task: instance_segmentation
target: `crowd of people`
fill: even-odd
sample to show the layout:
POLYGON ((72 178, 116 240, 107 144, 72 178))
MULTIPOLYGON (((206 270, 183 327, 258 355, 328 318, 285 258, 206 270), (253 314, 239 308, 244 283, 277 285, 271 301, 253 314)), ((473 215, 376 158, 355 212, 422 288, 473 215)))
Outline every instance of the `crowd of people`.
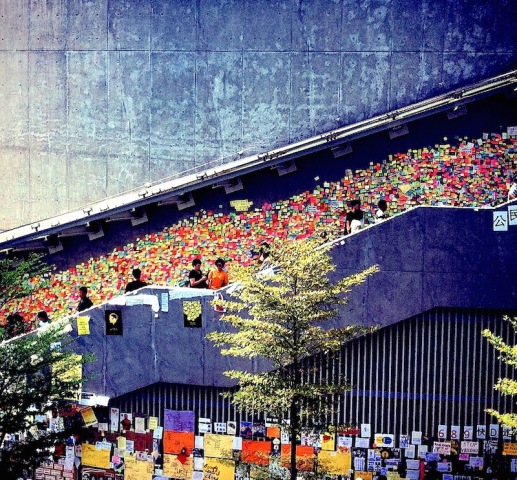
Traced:
POLYGON ((191 216, 158 232, 152 233, 67 270, 52 274, 49 286, 24 299, 4 306, 0 316, 3 320, 14 311, 23 312, 24 319, 34 319, 39 311, 45 311, 52 318, 58 318, 76 310, 78 304, 87 305, 76 286, 88 286, 92 303, 98 304, 147 284, 162 285, 177 285, 183 282, 195 288, 219 288, 230 281, 225 268, 227 261, 245 266, 255 261, 256 246, 275 238, 290 239, 317 237, 333 238, 360 230, 363 226, 385 220, 411 207, 419 205, 441 205, 475 207, 491 205, 515 195, 510 177, 517 167, 517 139, 503 134, 490 134, 478 139, 460 138, 455 145, 444 144, 391 155, 382 163, 371 163, 369 168, 346 172, 339 182, 323 182, 314 189, 283 200, 264 204, 245 212, 224 213, 215 211, 200 210, 191 216), (203 259, 218 258, 213 273, 204 271, 203 259), (134 278, 128 284, 128 272, 134 278))

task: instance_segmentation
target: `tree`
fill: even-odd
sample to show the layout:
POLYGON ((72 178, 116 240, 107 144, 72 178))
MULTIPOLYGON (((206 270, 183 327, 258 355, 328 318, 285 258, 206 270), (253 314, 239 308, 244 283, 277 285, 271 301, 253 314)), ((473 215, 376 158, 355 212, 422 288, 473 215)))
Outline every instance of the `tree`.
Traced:
POLYGON ((51 429, 40 419, 46 417, 50 411, 55 416, 61 401, 77 399, 82 382, 82 364, 91 360, 91 356, 82 356, 75 354, 71 347, 73 340, 67 333, 68 320, 65 319, 31 333, 0 343, 0 442, 4 442, 8 435, 22 434, 20 440, 15 442, 8 442, 0 466, 0 477, 4 479, 16 478, 21 468, 38 466, 44 458, 48 457, 53 448, 71 434, 66 428, 51 429))
POLYGON ((6 314, 3 323, 3 328, 0 328, 0 338, 7 339, 27 332, 32 329, 32 324, 22 317, 23 315, 15 311, 15 300, 28 297, 34 292, 47 286, 49 282, 49 276, 53 266, 47 264, 42 261, 43 256, 40 254, 31 253, 24 259, 19 259, 7 258, 0 260, 0 310, 6 314))
POLYGON ((3 309, 4 305, 18 299, 26 297, 30 295, 34 292, 48 285, 48 278, 53 266, 47 264, 42 261, 43 255, 34 253, 30 253, 27 258, 22 260, 7 258, 0 260, 0 309, 3 309))
MULTIPOLYGON (((82 365, 86 362, 92 360, 91 356, 80 356, 75 354, 71 347, 73 339, 68 336, 69 320, 65 319, 37 330, 0 343, 0 445, 3 445, 0 467, 0 478, 7 480, 11 478, 19 478, 21 470, 39 465, 43 459, 47 457, 54 447, 70 434, 66 429, 59 428, 53 432, 42 420, 50 412, 56 413, 61 400, 76 398, 82 382, 82 365)), ((50 271, 51 267, 43 263, 40 256, 30 255, 27 261, 18 262, 8 259, 0 260, 0 305, 4 305, 14 299, 20 298, 46 285, 45 274, 50 271), (41 278, 36 280, 33 275, 41 278)))
POLYGON ((280 267, 260 272, 255 268, 249 268, 244 272, 232 272, 241 282, 241 286, 233 292, 236 299, 220 301, 227 312, 221 318, 235 328, 229 332, 213 332, 207 336, 216 346, 220 347, 223 355, 248 358, 261 357, 268 360, 271 366, 270 370, 258 373, 233 370, 224 373, 229 377, 237 380, 239 389, 229 395, 237 409, 265 413, 281 419, 289 418, 288 427, 291 437, 291 480, 296 479, 296 438, 300 435, 302 426, 307 425, 309 420, 327 416, 335 396, 351 388, 344 378, 335 378, 328 381, 315 383, 311 381, 306 360, 313 355, 337 351, 347 341, 372 329, 352 325, 338 326, 331 324, 338 316, 338 307, 346 303, 345 294, 379 269, 375 265, 358 274, 332 282, 329 276, 335 269, 330 256, 328 246, 320 246, 318 241, 305 239, 292 242, 275 241, 270 249, 270 264, 280 267))
MULTIPOLYGON (((482 334, 496 350, 500 353, 499 358, 504 362, 513 367, 517 366, 517 345, 508 345, 501 337, 496 335, 488 329, 484 329, 482 334)), ((517 414, 513 413, 509 413, 499 412, 493 409, 486 409, 486 412, 492 415, 503 425, 516 429, 517 427, 517 414)), ((504 395, 508 395, 513 396, 517 395, 517 381, 509 378, 499 378, 494 388, 499 391, 504 395)), ((504 315, 503 319, 509 322, 513 329, 517 332, 517 317, 512 318, 504 315)))

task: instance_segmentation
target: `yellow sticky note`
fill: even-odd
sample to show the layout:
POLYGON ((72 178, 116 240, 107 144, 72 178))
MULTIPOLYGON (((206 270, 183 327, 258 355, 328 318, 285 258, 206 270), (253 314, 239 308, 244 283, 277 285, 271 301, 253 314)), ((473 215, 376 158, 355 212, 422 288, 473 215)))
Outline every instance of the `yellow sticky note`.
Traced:
POLYGON ((117 448, 120 450, 125 451, 127 446, 127 441, 126 437, 122 436, 118 436, 120 437, 117 437, 117 448))
POLYGON ((158 426, 158 417, 149 417, 149 422, 148 426, 149 430, 156 430, 158 426))

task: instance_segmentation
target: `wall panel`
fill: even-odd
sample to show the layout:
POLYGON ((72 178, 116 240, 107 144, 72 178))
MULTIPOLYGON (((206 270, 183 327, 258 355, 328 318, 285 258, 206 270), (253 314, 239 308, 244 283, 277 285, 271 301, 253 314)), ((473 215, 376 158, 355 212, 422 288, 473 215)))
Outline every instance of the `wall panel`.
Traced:
MULTIPOLYGON (((488 310, 443 309, 438 308, 381 329, 374 333, 351 341, 335 357, 317 356, 307 360, 311 379, 318 382, 338 373, 345 374, 354 389, 344 394, 336 407, 332 422, 337 425, 370 423, 372 433, 410 434, 413 430, 422 431, 424 435, 436 437, 438 424, 473 426, 492 422, 483 409, 492 408, 503 411, 512 411, 512 402, 499 396, 492 388, 499 375, 515 378, 515 373, 499 360, 493 349, 481 335, 481 331, 487 328, 500 335, 510 344, 515 343, 515 335, 507 323, 502 320, 503 312, 488 310)), ((112 399, 109 404, 125 411, 137 411, 160 417, 162 423, 164 408, 195 411, 197 417, 207 417, 219 422, 253 418, 245 413, 242 417, 220 393, 226 389, 215 387, 159 383, 112 399)))

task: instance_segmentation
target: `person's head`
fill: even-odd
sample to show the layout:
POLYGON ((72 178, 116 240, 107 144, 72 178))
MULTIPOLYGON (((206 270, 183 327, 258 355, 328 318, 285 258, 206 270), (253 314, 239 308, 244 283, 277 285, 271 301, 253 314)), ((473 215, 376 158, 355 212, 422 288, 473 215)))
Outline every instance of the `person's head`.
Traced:
POLYGON ((225 262, 222 258, 218 258, 215 263, 215 266, 219 269, 217 270, 222 270, 224 268, 225 262))
POLYGON ((141 274, 141 270, 138 268, 136 268, 132 270, 132 274, 133 276, 136 280, 140 280, 141 274))
MULTIPOLYGON (((7 321, 10 323, 18 323, 23 321, 23 317, 17 312, 12 313, 14 314, 9 314, 7 317, 7 321)), ((42 313, 47 313, 45 312, 44 312, 42 313)))
POLYGON ((87 287, 82 286, 82 287, 79 288, 79 297, 82 299, 86 298, 87 296, 88 291, 87 287))
POLYGON ((201 267, 201 260, 196 258, 192 261, 192 265, 195 270, 199 270, 201 267))
POLYGON ((360 207, 360 201, 359 199, 355 199, 351 201, 350 204, 352 210, 358 210, 360 207))
POLYGON ((262 242, 260 248, 259 252, 260 256, 260 260, 262 261, 269 257, 270 252, 270 248, 269 243, 265 242, 262 242))
POLYGON ((49 320, 48 315, 46 311, 39 311, 37 315, 38 320, 42 322, 48 322, 49 320))
POLYGON ((387 209, 387 204, 386 200, 382 199, 378 201, 378 208, 383 212, 385 212, 387 209))
POLYGON ((354 210, 352 219, 362 221, 364 217, 364 212, 358 209, 359 210, 354 210))

